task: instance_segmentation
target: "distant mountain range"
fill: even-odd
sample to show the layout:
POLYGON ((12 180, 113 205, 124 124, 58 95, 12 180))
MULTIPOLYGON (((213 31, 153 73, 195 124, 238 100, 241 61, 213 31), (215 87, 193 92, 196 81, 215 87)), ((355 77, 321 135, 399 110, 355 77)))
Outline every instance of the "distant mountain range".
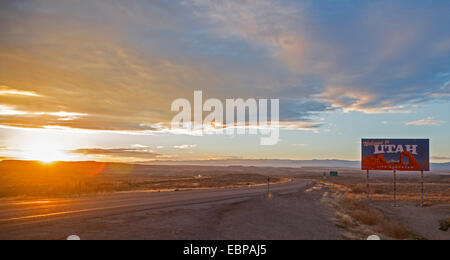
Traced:
MULTIPOLYGON (((278 167, 301 168, 309 167, 332 168, 361 168, 361 161, 333 160, 287 160, 265 159, 256 160, 236 159, 233 160, 207 160, 185 161, 156 161, 141 163, 139 164, 154 165, 185 165, 190 166, 194 165, 203 166, 243 166, 266 167, 278 167)), ((450 163, 432 163, 431 165, 432 171, 450 171, 450 163)))
MULTIPOLYGON (((60 166, 70 166, 94 168, 100 164, 117 167, 118 166, 134 165, 149 166, 199 166, 222 167, 238 166, 247 167, 258 167, 293 168, 328 168, 332 169, 339 168, 347 168, 360 169, 361 165, 360 161, 334 160, 288 160, 266 159, 253 160, 241 159, 235 159, 231 160, 205 160, 183 161, 154 161, 130 163, 106 163, 106 164, 98 162, 62 162, 56 163, 60 166)), ((31 161, 5 160, 0 162, 0 166, 16 167, 41 165, 40 163, 31 161)), ((431 163, 431 170, 435 172, 446 172, 450 173, 450 163, 431 163)))

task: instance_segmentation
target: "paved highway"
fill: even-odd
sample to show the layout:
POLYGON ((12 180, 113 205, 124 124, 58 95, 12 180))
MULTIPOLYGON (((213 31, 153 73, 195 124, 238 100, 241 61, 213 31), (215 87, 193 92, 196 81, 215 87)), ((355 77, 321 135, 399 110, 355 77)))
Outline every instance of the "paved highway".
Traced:
MULTIPOLYGON (((141 192, 119 193, 104 195, 88 196, 79 198, 61 199, 46 199, 29 201, 23 200, 0 200, 0 239, 46 238, 44 234, 54 227, 58 223, 78 223, 95 219, 107 218, 113 216, 121 216, 125 219, 127 215, 134 214, 138 212, 149 212, 166 208, 184 207, 248 199, 262 197, 267 191, 267 186, 248 187, 228 189, 200 190, 155 193, 151 192, 141 192), (30 229, 42 235, 31 236, 27 233, 30 229)), ((297 191, 303 189, 310 182, 299 180, 294 180, 286 183, 271 185, 271 191, 277 193, 284 193, 297 191)))

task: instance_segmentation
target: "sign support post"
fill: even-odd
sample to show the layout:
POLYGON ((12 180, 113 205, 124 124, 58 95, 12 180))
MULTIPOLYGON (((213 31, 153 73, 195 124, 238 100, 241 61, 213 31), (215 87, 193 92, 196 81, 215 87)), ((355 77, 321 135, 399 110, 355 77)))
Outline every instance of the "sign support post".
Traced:
POLYGON ((424 205, 424 172, 422 169, 421 174, 421 206, 423 209, 424 205))
POLYGON ((369 170, 367 170, 366 179, 366 185, 367 199, 369 202, 370 198, 370 190, 369 175, 369 170))
POLYGON ((394 207, 398 207, 397 200, 397 181, 396 174, 396 170, 395 168, 393 172, 394 182, 394 207))

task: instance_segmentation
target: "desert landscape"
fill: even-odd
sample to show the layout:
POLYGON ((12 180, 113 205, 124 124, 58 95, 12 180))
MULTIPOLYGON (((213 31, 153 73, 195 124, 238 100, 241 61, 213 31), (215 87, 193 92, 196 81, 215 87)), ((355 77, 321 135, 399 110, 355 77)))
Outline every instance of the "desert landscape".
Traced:
POLYGON ((450 240, 450 0, 321 0, 180 0, 122 1, 0 0, 0 240, 170 240, 150 243, 167 257, 204 256, 275 256, 284 252, 302 253, 301 242, 291 248, 284 240, 450 240), (167 245, 171 250, 164 250, 158 245, 167 245))
POLYGON ((370 202, 366 198, 365 172, 350 168, 334 168, 340 175, 335 177, 329 176, 329 169, 314 167, 294 168, 242 166, 177 166, 119 164, 87 162, 45 164, 37 162, 4 161, 0 163, 1 174, 0 225, 2 239, 64 239, 73 233, 85 239, 239 239, 258 240, 287 239, 364 240, 371 235, 377 235, 384 239, 417 240, 431 239, 435 240, 450 239, 449 227, 450 207, 450 172, 429 173, 425 180, 425 208, 420 207, 420 187, 417 173, 403 173, 398 176, 398 207, 393 207, 393 191, 392 176, 385 172, 373 172, 370 179, 370 202))
MULTIPOLYGON (((86 162, 63 162, 48 164, 39 162, 9 161, 0 162, 0 197, 43 197, 48 196, 52 197, 59 196, 59 197, 106 193, 111 192, 139 191, 139 190, 156 192, 216 188, 226 188, 267 184, 267 176, 258 170, 246 170, 238 167, 234 168, 193 166, 149 166, 133 164, 86 162)), ((270 181, 272 183, 284 182, 288 180, 273 175, 270 181)))

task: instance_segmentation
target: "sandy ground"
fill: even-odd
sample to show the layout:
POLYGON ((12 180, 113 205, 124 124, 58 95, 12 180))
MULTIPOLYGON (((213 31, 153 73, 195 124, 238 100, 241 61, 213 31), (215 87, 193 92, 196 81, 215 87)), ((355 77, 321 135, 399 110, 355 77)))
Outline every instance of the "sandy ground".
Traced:
MULTIPOLYGON (((436 174, 427 174, 425 181, 425 208, 420 207, 420 191, 421 187, 416 175, 409 173, 402 173, 398 175, 397 193, 398 207, 393 207, 393 187, 392 178, 387 177, 388 175, 381 173, 372 176, 370 180, 371 201, 368 205, 381 211, 391 223, 398 224, 403 227, 412 235, 410 239, 450 240, 450 231, 440 231, 440 221, 450 218, 450 180, 448 173, 436 174)), ((341 194, 345 194, 349 199, 366 201, 366 185, 364 176, 358 176, 352 173, 344 172, 339 177, 322 180, 315 178, 318 181, 326 184, 334 190, 341 194)))
POLYGON ((373 205, 380 209, 392 220, 401 223, 409 231, 423 238, 431 240, 450 240, 450 231, 443 231, 439 230, 440 226, 439 224, 441 220, 450 217, 450 205, 435 205, 422 208, 418 207, 414 204, 401 202, 398 207, 393 207, 392 203, 384 202, 377 202, 373 205))
POLYGON ((320 203, 321 191, 305 193, 306 185, 302 188, 290 189, 275 191, 272 199, 266 199, 264 192, 254 196, 238 197, 212 202, 170 207, 159 209, 140 210, 114 213, 103 215, 74 217, 27 225, 9 226, 4 228, 0 227, 2 239, 65 239, 68 235, 75 234, 86 240, 95 239, 159 239, 168 240, 177 239, 200 240, 218 239, 245 240, 324 239, 330 240, 341 239, 340 231, 332 221, 332 212, 320 203))

